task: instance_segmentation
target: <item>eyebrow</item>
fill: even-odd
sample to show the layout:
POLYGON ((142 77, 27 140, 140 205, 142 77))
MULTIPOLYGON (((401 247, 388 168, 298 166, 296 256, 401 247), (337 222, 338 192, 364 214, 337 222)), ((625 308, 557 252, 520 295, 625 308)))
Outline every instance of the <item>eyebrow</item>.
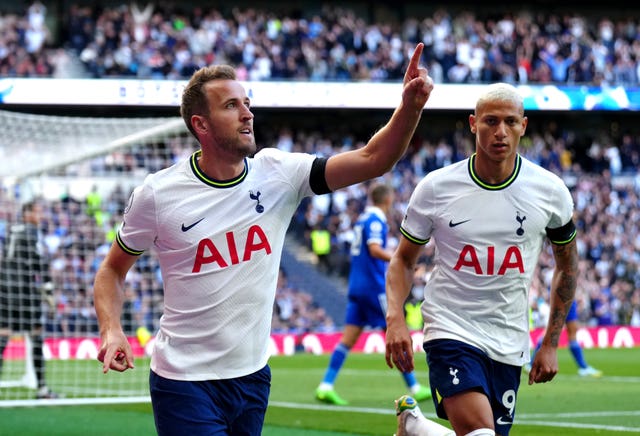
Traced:
POLYGON ((248 97, 230 97, 222 101, 222 105, 226 105, 233 102, 238 102, 243 103, 248 102, 250 101, 248 97))

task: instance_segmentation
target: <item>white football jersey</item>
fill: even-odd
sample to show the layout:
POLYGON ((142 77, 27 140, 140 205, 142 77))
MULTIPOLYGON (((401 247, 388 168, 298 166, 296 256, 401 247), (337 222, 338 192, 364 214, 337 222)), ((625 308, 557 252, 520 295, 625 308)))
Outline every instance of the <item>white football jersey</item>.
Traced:
POLYGON ((571 221, 573 210, 573 202, 569 190, 561 179, 552 173, 518 155, 513 175, 501 185, 488 185, 475 176, 473 169, 474 156, 430 173, 418 184, 412 196, 400 229, 403 235, 417 244, 425 244, 432 238, 435 245, 435 268, 425 287, 422 311, 425 322, 425 341, 442 338, 459 340, 480 348, 494 360, 513 365, 521 365, 529 361, 528 290, 546 234, 546 229, 558 229, 571 221))
POLYGON ((272 311, 281 256, 285 235, 291 219, 303 197, 311 195, 309 177, 314 155, 287 153, 269 147, 246 160, 244 173, 232 180, 218 181, 208 178, 197 166, 198 151, 190 159, 147 177, 142 185, 134 190, 117 237, 120 247, 133 255, 152 248, 159 258, 164 286, 164 309, 151 360, 151 368, 162 377, 179 380, 204 380, 233 378, 251 374, 267 364, 272 311))

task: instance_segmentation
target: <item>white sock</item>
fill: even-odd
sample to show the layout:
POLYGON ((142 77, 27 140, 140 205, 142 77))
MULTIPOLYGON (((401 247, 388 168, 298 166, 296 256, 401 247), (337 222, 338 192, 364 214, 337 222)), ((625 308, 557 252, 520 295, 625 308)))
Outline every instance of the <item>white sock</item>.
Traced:
POLYGON ((329 383, 323 382, 321 382, 319 386, 319 389, 324 390, 332 390, 334 386, 334 385, 329 383))
POLYGON ((455 436, 455 433, 450 429, 426 418, 422 413, 418 406, 412 410, 407 411, 407 416, 404 423, 405 427, 406 436, 455 436))
POLYGON ((471 432, 466 434, 465 436, 495 436, 495 431, 487 428, 483 428, 481 429, 477 429, 471 432))

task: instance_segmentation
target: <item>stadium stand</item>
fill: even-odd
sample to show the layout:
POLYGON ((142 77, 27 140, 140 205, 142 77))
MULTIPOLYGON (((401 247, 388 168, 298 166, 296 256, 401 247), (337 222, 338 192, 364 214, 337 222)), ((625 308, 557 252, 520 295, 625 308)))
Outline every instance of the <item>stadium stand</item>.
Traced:
MULTIPOLYGON (((0 12, 0 77, 81 77, 184 78, 204 62, 231 62, 238 66, 248 80, 397 80, 403 54, 418 38, 429 44, 425 60, 440 82, 469 83, 502 80, 518 83, 581 83, 594 86, 620 85, 637 86, 640 73, 640 14, 584 9, 580 13, 546 2, 534 13, 508 9, 493 1, 481 9, 453 1, 449 10, 407 2, 392 11, 385 2, 322 7, 311 1, 304 13, 277 2, 268 9, 239 2, 235 8, 188 7, 183 3, 103 2, 99 7, 90 2, 29 2, 23 10, 17 5, 0 12), (572 59, 564 72, 560 66, 572 59)), ((581 322, 591 326, 618 324, 640 326, 640 200, 640 129, 630 113, 538 113, 530 114, 530 124, 520 150, 526 157, 559 174, 570 187, 575 199, 582 273, 577 296, 581 322)), ((195 146, 185 133, 169 134, 158 140, 141 141, 98 153, 91 151, 33 176, 29 185, 4 178, 0 195, 0 243, 4 242, 8 225, 15 220, 20 201, 36 191, 49 213, 44 228, 55 284, 55 309, 48 314, 46 328, 50 338, 96 336, 97 326, 92 303, 92 277, 113 238, 134 181, 191 153, 195 146)), ((305 202, 292 222, 288 243, 290 249, 283 254, 283 276, 274 307, 273 332, 331 331, 341 325, 351 222, 365 206, 365 184, 305 202), (331 232, 330 275, 320 274, 310 249, 310 231, 315 226, 331 232)), ((342 148, 360 146, 377 122, 375 112, 340 112, 332 118, 317 112, 273 112, 264 108, 256 113, 263 119, 257 135, 258 145, 329 155, 342 148)), ((466 114, 450 113, 427 116, 408 154, 385 179, 397 189, 396 205, 391 227, 394 238, 412 187, 429 171, 467 157, 472 147, 465 123, 466 114)), ((11 147, 33 155, 32 142, 68 135, 86 142, 86 131, 101 137, 123 127, 95 118, 63 130, 64 116, 42 124, 28 117, 20 121, 10 118, 2 127, 5 140, 0 149, 7 157, 11 147), (11 136, 14 130, 22 130, 24 136, 11 136)), ((131 335, 140 325, 154 332, 162 309, 162 284, 156 260, 151 252, 138 261, 131 277, 125 315, 131 335)), ((531 293, 539 325, 543 324, 551 257, 543 254, 531 293)), ((428 260, 433 254, 427 247, 420 268, 428 274, 428 260)), ((69 147, 77 154, 81 151, 76 142, 69 147)))
MULTIPOLYGON (((4 76, 60 76, 62 70, 73 76, 70 59, 77 55, 91 77, 123 76, 173 78, 185 77, 201 64, 211 62, 231 62, 246 70, 246 80, 397 80, 403 52, 419 38, 428 44, 425 59, 442 82, 480 82, 490 80, 538 83, 552 82, 638 85, 638 26, 633 17, 588 10, 579 13, 543 8, 535 14, 525 8, 510 9, 494 4, 480 10, 454 2, 450 8, 432 7, 413 14, 417 4, 409 2, 405 8, 382 19, 381 8, 327 5, 308 8, 308 14, 282 5, 268 10, 240 4, 233 8, 211 8, 195 2, 180 6, 163 2, 108 2, 104 5, 37 2, 3 13, 0 58, 0 70, 4 76), (451 70, 462 65, 467 71, 462 80, 454 78, 451 70), (513 45, 527 53, 514 53, 513 45)), ((551 123, 529 132, 523 143, 523 154, 566 177, 576 194, 580 215, 592 213, 584 201, 602 201, 609 215, 623 210, 633 215, 636 182, 634 178, 640 158, 638 133, 606 131, 615 127, 603 121, 603 132, 581 134, 551 123), (583 186, 595 186, 590 174, 599 174, 603 178, 598 184, 609 197, 597 198, 583 186)), ((362 192, 334 193, 328 202, 310 201, 293 231, 306 246, 311 226, 327 228, 332 234, 331 264, 337 276, 346 276, 345 257, 349 242, 348 224, 363 206, 362 192)), ((428 171, 465 157, 469 149, 468 138, 458 130, 447 136, 422 139, 392 178, 399 191, 398 217, 414 183, 428 171)), ((582 251, 599 273, 593 283, 606 282, 604 294, 619 276, 636 283, 635 268, 625 264, 635 260, 634 247, 626 247, 627 256, 623 256, 616 240, 609 247, 586 236, 582 251)), ((332 148, 356 143, 346 137, 321 141, 324 131, 312 132, 299 131, 294 139, 279 132, 264 133, 273 146, 325 153, 332 148)), ((625 292, 622 303, 605 301, 593 295, 585 301, 584 320, 593 324, 612 319, 629 319, 629 315, 619 316, 595 316, 610 307, 629 306, 625 292)), ((134 159, 118 156, 92 164, 93 175, 105 171, 123 172, 134 159)), ((172 162, 160 156, 145 162, 142 171, 154 171, 172 162)), ((586 228, 601 224, 588 215, 578 221, 586 228)), ((620 225, 627 235, 628 228, 629 219, 620 225)), ((74 325, 66 319, 59 325, 74 325)), ((49 238, 57 244, 59 236, 49 238)))
MULTIPOLYGON (((618 147, 612 138, 595 136, 585 148, 588 137, 578 139, 572 128, 559 128, 552 120, 541 126, 532 125, 521 150, 524 155, 563 176, 574 193, 576 205, 576 221, 580 231, 579 245, 587 278, 578 291, 582 320, 587 324, 630 323, 638 309, 632 305, 640 291, 638 212, 638 182, 636 161, 640 142, 638 134, 624 134, 623 146, 618 147)), ((195 144, 185 137, 142 146, 138 143, 130 148, 91 157, 55 170, 66 181, 76 178, 85 190, 80 195, 62 191, 44 200, 50 216, 45 224, 47 246, 52 257, 52 274, 56 283, 57 310, 48 322, 48 330, 65 335, 81 330, 95 333, 95 320, 91 306, 92 276, 114 234, 114 227, 118 224, 131 188, 117 183, 95 200, 84 176, 92 173, 94 179, 133 180, 168 165, 180 156, 188 154, 195 144)), ((366 183, 304 203, 291 226, 290 238, 310 249, 309 232, 313 226, 330 230, 332 246, 329 263, 335 266, 333 275, 343 279, 348 271, 346 256, 350 239, 349 230, 351 221, 365 206, 366 183)), ((468 138, 459 130, 445 137, 420 137, 408 154, 386 178, 396 188, 397 201, 391 226, 393 238, 399 237, 397 230, 404 208, 413 187, 426 172, 463 158, 469 153, 468 138)), ((137 325, 143 325, 154 331, 161 310, 162 286, 157 276, 158 266, 150 253, 138 262, 132 280, 131 308, 132 330, 137 325)), ((315 153, 330 154, 348 144, 359 146, 358 135, 364 140, 364 132, 354 132, 356 137, 328 135, 326 131, 291 126, 283 129, 276 123, 264 123, 269 126, 258 142, 268 147, 283 146, 282 132, 291 132, 292 149, 315 153)), ((317 284, 311 296, 327 305, 340 305, 340 281, 329 281, 309 280, 317 284), (327 294, 326 289, 337 290, 327 294)), ((3 224, 0 228, 0 242, 4 239, 3 231, 15 216, 17 199, 6 188, 2 193, 3 224)), ((547 283, 548 258, 542 258, 539 284, 547 283)), ((533 291, 532 297, 546 298, 546 292, 533 291)), ((294 279, 295 286, 302 291, 303 281, 294 279)), ((299 270, 304 266, 292 266, 288 271, 299 270)))
POLYGON ((95 77, 186 78, 198 67, 210 63, 230 63, 238 66, 240 77, 247 80, 392 81, 402 77, 404 55, 420 40, 426 44, 424 58, 436 82, 471 83, 502 81, 517 83, 580 83, 598 85, 637 85, 640 66, 638 14, 622 14, 609 7, 605 13, 581 7, 576 13, 567 2, 562 10, 553 5, 538 4, 535 8, 491 3, 476 7, 458 2, 427 6, 408 1, 393 9, 371 1, 364 7, 326 3, 320 6, 310 1, 305 9, 275 3, 266 8, 242 2, 226 7, 193 1, 187 3, 153 2, 109 2, 99 5, 74 3, 52 13, 38 0, 23 10, 5 14, 0 41, 5 50, 0 53, 0 71, 5 76, 21 77, 74 75, 95 77), (76 68, 80 62, 86 71, 76 68))

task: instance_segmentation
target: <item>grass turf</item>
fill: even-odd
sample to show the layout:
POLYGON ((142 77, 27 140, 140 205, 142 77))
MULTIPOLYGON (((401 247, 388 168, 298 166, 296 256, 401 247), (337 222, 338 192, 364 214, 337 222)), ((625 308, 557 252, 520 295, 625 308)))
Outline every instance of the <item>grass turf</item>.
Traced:
MULTIPOLYGON (((272 391, 263 436, 294 436, 391 435, 395 430, 393 400, 405 392, 403 381, 396 371, 387 368, 382 355, 354 354, 349 356, 337 381, 336 388, 351 405, 344 407, 336 407, 316 402, 313 393, 323 374, 329 359, 328 355, 300 354, 288 357, 278 356, 271 359, 273 375, 272 391)), ((568 350, 559 350, 560 372, 553 382, 528 387, 524 373, 517 406, 516 422, 511 434, 521 436, 560 434, 570 436, 579 436, 622 434, 640 434, 640 348, 626 349, 594 349, 585 351, 589 363, 604 371, 604 377, 597 379, 579 377, 568 350)), ((155 435, 150 404, 118 404, 112 405, 18 407, 0 408, 0 433, 20 436, 61 435, 70 436, 91 434, 97 436, 118 434, 155 435)), ((417 356, 417 376, 423 383, 428 379, 423 353, 417 356)), ((434 419, 433 404, 429 401, 420 404, 424 414, 434 419)), ((146 368, 138 362, 136 373, 146 378, 146 368)), ((97 370, 96 377, 103 375, 97 370)))

